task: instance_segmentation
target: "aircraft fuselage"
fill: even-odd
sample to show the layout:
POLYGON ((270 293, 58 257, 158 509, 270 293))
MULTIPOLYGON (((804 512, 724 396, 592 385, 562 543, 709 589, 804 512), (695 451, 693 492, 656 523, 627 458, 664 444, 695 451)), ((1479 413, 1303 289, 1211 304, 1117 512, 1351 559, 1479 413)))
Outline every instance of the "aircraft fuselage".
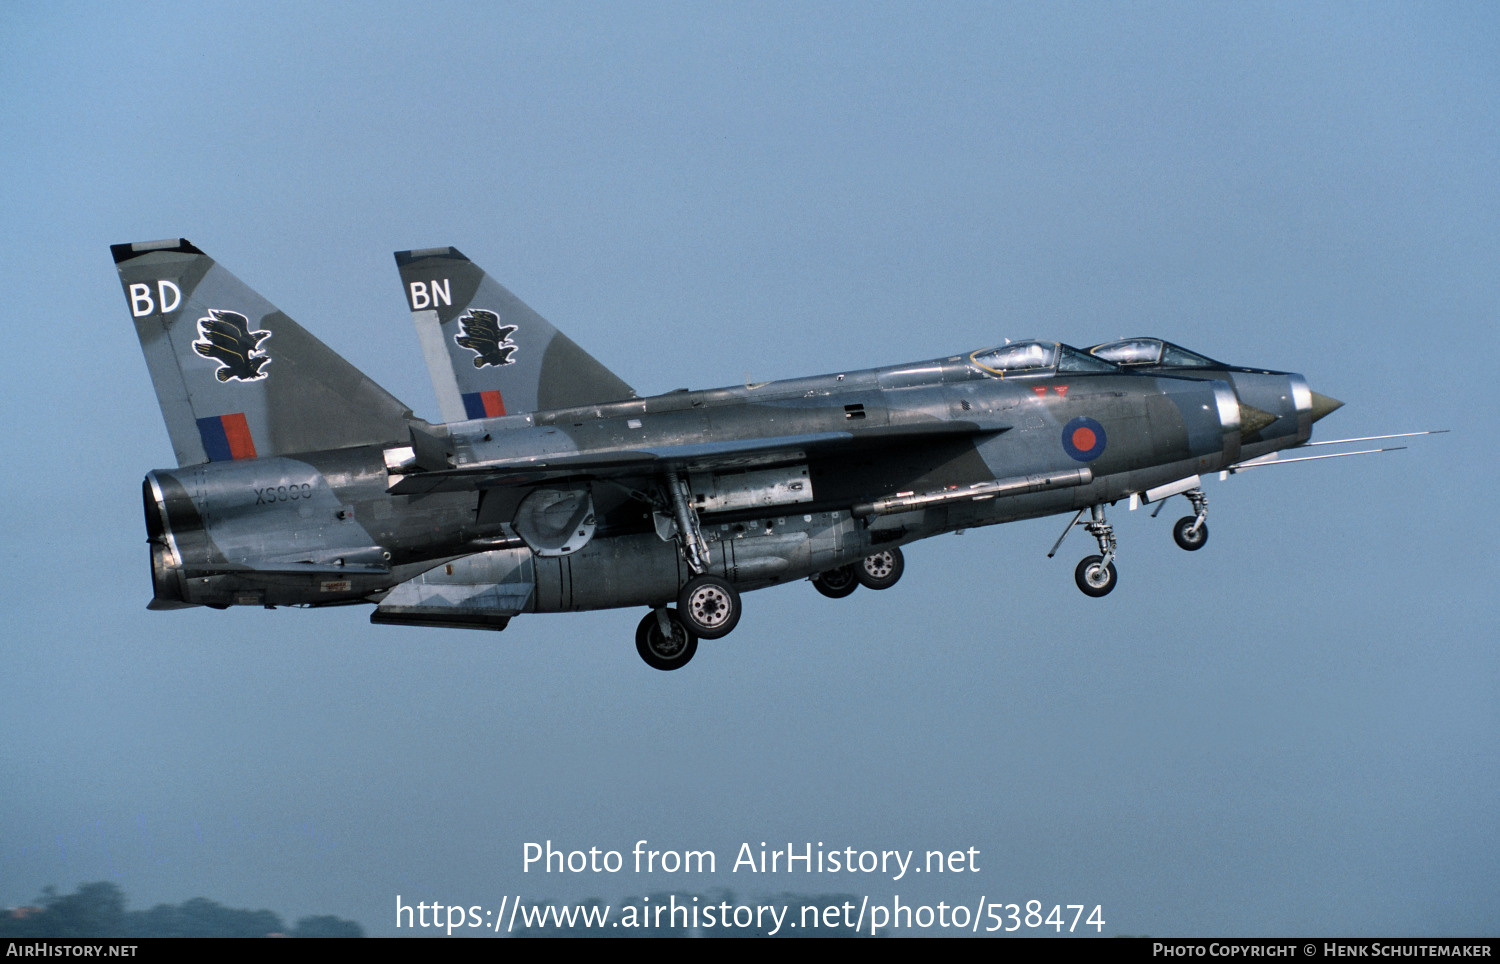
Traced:
MULTIPOLYGON (((746 590, 798 579, 854 562, 879 546, 897 546, 944 532, 1075 510, 1230 465, 1241 456, 1238 410, 1225 382, 1166 376, 1086 372, 1001 378, 959 356, 915 364, 703 391, 683 391, 592 406, 478 420, 447 426, 445 455, 460 477, 414 470, 400 448, 371 446, 285 457, 216 462, 150 473, 146 485, 148 523, 165 547, 155 566, 158 604, 322 605, 374 599, 441 561, 411 588, 459 587, 500 599, 496 615, 663 604, 691 574, 674 540, 657 532, 662 503, 653 492, 661 452, 671 452, 696 499, 712 571, 746 590), (597 529, 585 547, 549 558, 533 554, 509 525, 519 501, 538 486, 586 486, 595 502, 597 529), (983 485, 1029 479, 1041 482, 988 492, 983 485), (709 499, 743 479, 736 497, 709 499), (614 457, 617 468, 603 479, 597 467, 614 457), (524 470, 526 485, 497 485, 524 470), (755 451, 757 439, 776 440, 777 448, 755 451), (589 461, 575 470, 568 459, 581 456, 589 461)), ((386 617, 402 611, 399 598, 383 608, 386 617)))

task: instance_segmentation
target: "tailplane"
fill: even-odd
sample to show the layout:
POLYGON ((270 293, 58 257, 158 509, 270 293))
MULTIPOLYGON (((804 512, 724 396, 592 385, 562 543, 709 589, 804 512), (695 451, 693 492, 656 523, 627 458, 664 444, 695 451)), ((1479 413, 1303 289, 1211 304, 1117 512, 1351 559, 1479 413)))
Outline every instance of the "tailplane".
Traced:
POLYGON ((289 454, 406 440, 411 410, 189 242, 178 240, 115 245, 111 248, 179 465, 289 454))
POLYGON ((454 247, 396 252, 395 258, 445 422, 596 404, 636 396, 629 385, 485 273, 454 247))

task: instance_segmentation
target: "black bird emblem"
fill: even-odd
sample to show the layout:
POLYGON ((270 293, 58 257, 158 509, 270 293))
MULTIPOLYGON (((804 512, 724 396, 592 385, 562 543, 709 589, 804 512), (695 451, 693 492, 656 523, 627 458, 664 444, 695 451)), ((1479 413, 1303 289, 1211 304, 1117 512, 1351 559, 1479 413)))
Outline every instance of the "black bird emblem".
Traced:
POLYGON ((460 333, 453 338, 457 344, 477 354, 473 362, 475 368, 512 364, 512 355, 517 346, 509 341, 511 335, 517 330, 517 326, 509 325, 501 326, 499 315, 492 311, 481 309, 472 309, 459 317, 460 333))
POLYGON ((197 320, 201 340, 193 342, 193 348, 199 355, 217 361, 220 366, 215 375, 221 383, 230 380, 253 381, 268 377, 263 367, 272 360, 267 352, 257 350, 260 343, 271 336, 270 330, 250 330, 247 316, 228 310, 209 309, 208 316, 197 320))

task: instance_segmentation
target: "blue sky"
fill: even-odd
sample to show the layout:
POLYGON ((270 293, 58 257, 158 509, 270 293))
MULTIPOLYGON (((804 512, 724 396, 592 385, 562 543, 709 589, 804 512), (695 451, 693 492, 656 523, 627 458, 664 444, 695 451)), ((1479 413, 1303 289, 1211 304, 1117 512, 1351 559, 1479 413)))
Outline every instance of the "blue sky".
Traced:
POLYGON ((137 907, 200 896, 295 916, 332 912, 392 934, 396 894, 456 904, 730 888, 744 895, 835 891, 929 903, 1014 898, 1103 905, 1107 934, 1495 934, 1500 838, 1500 674, 1492 539, 1495 316, 1499 305, 1500 16, 1490 4, 398 5, 0 5, 0 217, 14 251, 1 270, 12 339, 0 362, 10 432, 0 522, 8 596, 0 679, 0 906, 89 880, 116 880, 137 907), (1071 584, 1080 536, 1045 560, 1064 519, 1021 523, 913 545, 900 587, 831 602, 801 583, 748 596, 742 625, 677 674, 648 671, 632 650, 636 611, 518 618, 504 634, 371 627, 362 610, 150 613, 139 478, 173 458, 107 249, 110 243, 183 235, 423 414, 437 412, 391 259, 392 250, 453 243, 644 393, 920 360, 1026 336, 1081 344, 1152 333, 1235 363, 1296 371, 1348 405, 1318 426, 1320 438, 1451 427, 1399 454, 1263 470, 1211 485, 1213 542, 1193 555, 1171 545, 1170 520, 1117 512, 1122 582, 1107 600, 1087 600, 1071 584), (521 844, 549 839, 564 847, 714 849, 725 862, 743 840, 922 850, 979 848, 980 873, 939 879, 522 874, 521 844))

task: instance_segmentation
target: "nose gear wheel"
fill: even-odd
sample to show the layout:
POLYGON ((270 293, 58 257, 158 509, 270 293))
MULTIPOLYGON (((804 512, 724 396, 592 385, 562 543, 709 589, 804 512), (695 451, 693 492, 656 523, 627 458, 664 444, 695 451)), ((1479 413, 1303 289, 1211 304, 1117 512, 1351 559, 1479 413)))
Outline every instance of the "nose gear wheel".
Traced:
POLYGON ((1113 527, 1106 518, 1105 508, 1102 504, 1089 507, 1090 521, 1079 523, 1084 511, 1080 508, 1048 554, 1049 559, 1054 555, 1069 531, 1076 525, 1081 524, 1097 541, 1101 554, 1084 557, 1075 570, 1075 581, 1082 592, 1093 597, 1101 597, 1112 591, 1117 582, 1117 573, 1114 563, 1116 544, 1113 527))
POLYGON ((1075 570, 1075 580, 1080 590, 1092 597, 1101 597, 1111 592, 1117 583, 1117 572, 1113 562, 1105 564, 1101 555, 1090 555, 1081 560, 1075 570))
POLYGON ((1196 488, 1183 493, 1191 502, 1196 515, 1183 517, 1174 525, 1173 534, 1174 540, 1179 547, 1188 551, 1196 551, 1204 546, 1208 538, 1208 531, 1206 520, 1208 500, 1201 488, 1196 488))
POLYGON ((1201 522, 1192 516, 1186 516, 1176 522, 1173 529, 1173 539, 1180 548, 1189 551, 1195 551, 1202 548, 1206 544, 1208 537, 1208 528, 1205 522, 1201 522))

